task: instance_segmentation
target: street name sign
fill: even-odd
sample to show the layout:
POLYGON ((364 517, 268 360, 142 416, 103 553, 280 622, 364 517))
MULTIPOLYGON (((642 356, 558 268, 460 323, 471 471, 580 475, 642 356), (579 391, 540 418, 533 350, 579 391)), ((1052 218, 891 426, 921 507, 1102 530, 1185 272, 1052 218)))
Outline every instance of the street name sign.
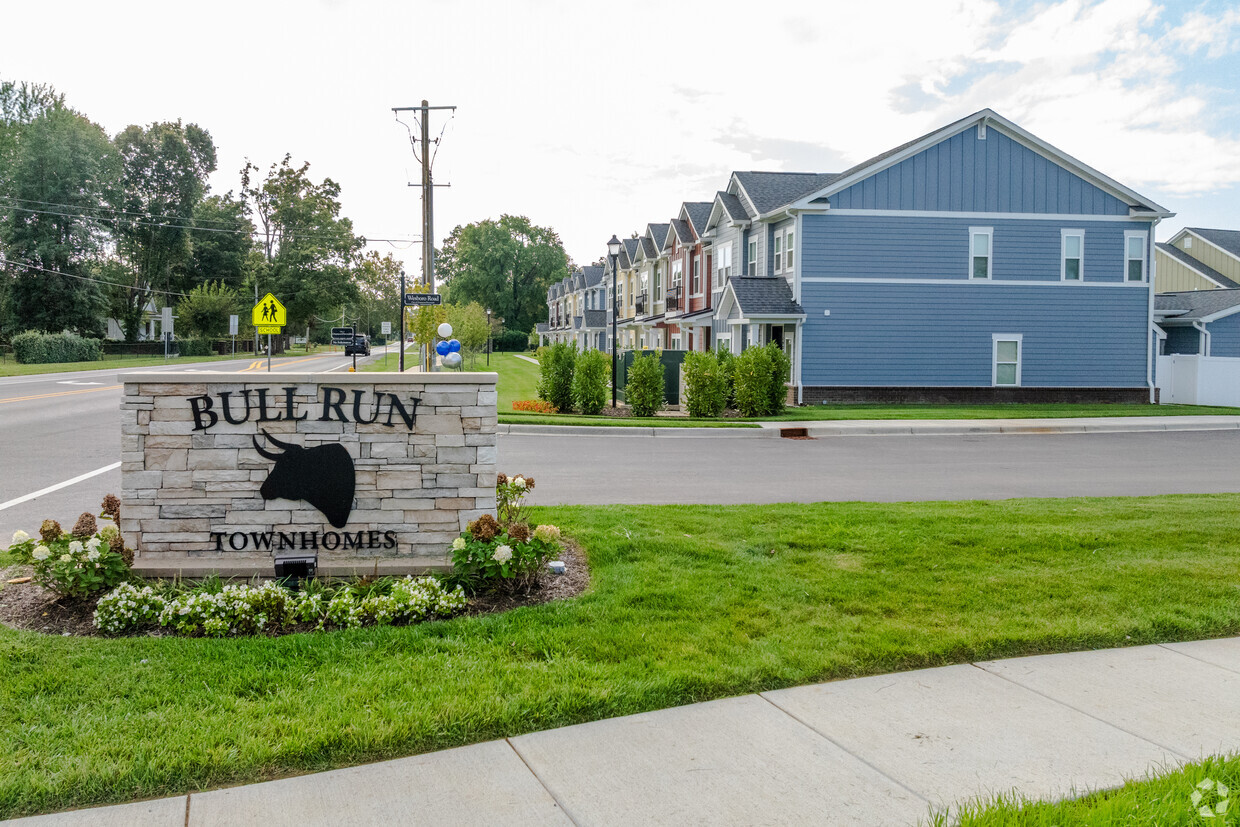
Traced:
POLYGON ((331 330, 331 343, 334 345, 347 345, 352 344, 354 337, 354 328, 350 327, 333 327, 331 330))
POLYGON ((404 293, 404 306, 417 306, 442 305, 442 294, 414 293, 404 293))

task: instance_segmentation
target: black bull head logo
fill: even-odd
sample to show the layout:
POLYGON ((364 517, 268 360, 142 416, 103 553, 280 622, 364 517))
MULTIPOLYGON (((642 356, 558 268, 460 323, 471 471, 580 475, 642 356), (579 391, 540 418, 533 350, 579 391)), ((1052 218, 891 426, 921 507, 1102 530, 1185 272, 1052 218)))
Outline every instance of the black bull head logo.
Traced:
POLYGON ((355 490, 355 474, 353 459, 342 445, 334 443, 307 448, 282 442, 272 437, 263 430, 262 435, 283 453, 279 453, 263 448, 255 435, 252 440, 259 455, 276 462, 259 491, 265 500, 279 498, 306 501, 323 513, 333 527, 342 528, 346 525, 352 507, 355 490))

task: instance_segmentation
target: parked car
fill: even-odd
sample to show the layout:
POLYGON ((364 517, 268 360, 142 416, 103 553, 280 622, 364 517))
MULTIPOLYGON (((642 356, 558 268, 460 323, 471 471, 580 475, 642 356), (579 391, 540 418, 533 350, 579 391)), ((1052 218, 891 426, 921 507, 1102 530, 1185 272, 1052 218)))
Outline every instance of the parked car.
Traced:
POLYGON ((369 340, 367 336, 356 336, 351 344, 345 346, 344 355, 349 356, 354 355, 369 356, 371 352, 369 340))

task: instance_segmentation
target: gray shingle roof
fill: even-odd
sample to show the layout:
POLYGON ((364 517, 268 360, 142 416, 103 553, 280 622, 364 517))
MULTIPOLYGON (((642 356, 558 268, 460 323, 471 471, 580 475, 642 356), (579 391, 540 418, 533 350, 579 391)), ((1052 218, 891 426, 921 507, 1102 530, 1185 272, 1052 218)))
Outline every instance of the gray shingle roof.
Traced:
POLYGON ((671 220, 671 226, 675 233, 678 240, 683 244, 692 243, 694 239, 694 234, 688 222, 677 218, 671 220))
POLYGON ((583 267, 584 285, 586 288, 599 286, 603 278, 605 267, 597 265, 592 265, 583 267))
POLYGON ((655 246, 655 253, 652 255, 656 256, 662 251, 664 242, 668 232, 669 224, 665 223, 652 223, 648 225, 648 237, 652 239, 655 246))
POLYGON ((636 255, 639 243, 639 239, 635 238, 625 238, 623 241, 624 248, 623 252, 628 254, 630 262, 636 255))
POLYGON ((586 327, 597 328, 605 326, 607 319, 607 310, 586 310, 584 314, 584 322, 586 327))
POLYGON ((539 333, 547 333, 549 330, 549 323, 540 323, 542 322, 536 324, 536 331, 539 333))
POLYGON ((716 195, 724 209, 732 220, 737 221, 744 221, 753 217, 739 199, 733 194, 725 192, 720 192, 716 195))
POLYGON ((1240 305, 1240 289, 1220 289, 1216 290, 1191 291, 1155 294, 1155 310, 1160 312, 1175 311, 1184 311, 1168 318, 1168 322, 1191 322, 1240 305))
POLYGON ((1228 252, 1240 259, 1240 231, 1187 227, 1187 229, 1228 252))
MULTIPOLYGON (((647 258, 653 259, 658 257, 660 247, 656 246, 649 235, 641 236, 642 249, 647 258)), ((666 227, 664 224, 664 232, 666 232, 666 227)))
POLYGON ((834 173, 802 173, 782 172, 738 171, 733 174, 761 216, 790 203, 802 196, 826 186, 840 176, 834 173))
POLYGON ((744 315, 803 315, 805 311, 794 301, 789 285, 783 278, 763 277, 733 277, 730 282, 737 301, 744 315))
POLYGON ((713 202, 685 202, 684 207, 690 223, 699 238, 704 231, 712 209, 713 202))
POLYGON ((1172 258, 1216 281, 1225 287, 1230 288, 1240 287, 1240 284, 1197 260, 1187 253, 1167 243, 1157 243, 1157 248, 1172 258))

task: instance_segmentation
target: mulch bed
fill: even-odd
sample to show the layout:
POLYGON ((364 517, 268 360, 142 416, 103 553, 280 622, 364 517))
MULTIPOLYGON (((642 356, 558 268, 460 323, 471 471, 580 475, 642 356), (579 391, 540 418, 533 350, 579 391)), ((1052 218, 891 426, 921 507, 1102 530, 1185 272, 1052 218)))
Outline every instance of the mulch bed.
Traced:
MULTIPOLYGON (((97 598, 77 598, 61 597, 34 582, 11 584, 6 581, 31 576, 30 566, 12 566, 6 570, 0 568, 0 623, 13 628, 66 636, 104 636, 93 626, 93 614, 97 598)), ((483 615, 575 597, 588 589, 590 577, 586 555, 574 544, 566 540, 564 548, 556 558, 566 564, 566 572, 560 576, 545 570, 529 593, 507 594, 497 592, 476 595, 470 598, 463 614, 470 616, 483 615)), ((167 636, 171 634, 161 628, 139 633, 143 636, 167 636)), ((295 628, 292 632, 309 631, 295 628)))

